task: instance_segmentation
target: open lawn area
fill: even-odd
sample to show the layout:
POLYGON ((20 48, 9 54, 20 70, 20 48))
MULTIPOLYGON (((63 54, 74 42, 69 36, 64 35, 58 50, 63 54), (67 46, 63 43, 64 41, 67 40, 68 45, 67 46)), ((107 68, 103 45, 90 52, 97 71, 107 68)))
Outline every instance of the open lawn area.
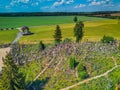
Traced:
POLYGON ((20 31, 16 30, 3 30, 5 31, 0 31, 0 44, 8 44, 12 42, 16 37, 18 32, 20 31))
MULTIPOLYGON (((16 27, 29 26, 33 26, 48 25, 60 24, 67 23, 73 23, 73 20, 74 16, 39 16, 37 17, 0 17, 0 28, 12 28, 16 27)), ((104 20, 108 20, 104 18, 90 17, 82 16, 78 16, 78 19, 82 21, 95 21, 104 20)))
MULTIPOLYGON (((16 27, 29 26, 32 33, 35 33, 32 35, 24 36, 20 39, 20 43, 28 44, 29 43, 37 43, 41 40, 45 42, 43 43, 50 43, 54 42, 54 38, 53 37, 55 29, 57 24, 60 26, 62 33, 63 41, 66 38, 72 38, 70 39, 75 40, 75 38, 73 32, 73 31, 75 24, 73 21, 74 16, 42 16, 40 17, 0 17, 1 22, 0 23, 0 28, 12 28, 16 27)), ((118 24, 118 21, 114 19, 110 19, 100 18, 92 17, 78 16, 78 19, 82 21, 84 21, 85 28, 84 29, 84 34, 83 41, 87 40, 94 41, 98 41, 105 35, 111 36, 117 38, 115 39, 120 39, 120 28, 118 24)), ((4 31, 0 31, 0 44, 3 44, 10 43, 14 40, 16 36, 18 31, 16 30, 10 30, 6 31, 8 30, 4 31)))
MULTIPOLYGON (((87 40, 92 41, 100 41, 100 40, 104 35, 111 36, 117 39, 120 39, 120 29, 119 25, 116 20, 103 20, 99 21, 88 21, 84 22, 85 26, 84 30, 84 34, 83 41, 87 40)), ((24 36, 20 39, 20 43, 37 43, 41 40, 45 42, 46 43, 50 43, 54 41, 53 34, 54 36, 54 30, 56 29, 56 25, 47 25, 45 26, 36 26, 30 27, 30 31, 34 33, 33 35, 28 36, 24 36)), ((62 35, 63 39, 68 38, 70 38, 74 40, 75 38, 73 32, 73 28, 74 30, 75 23, 69 23, 67 24, 59 24, 62 32, 62 35)))

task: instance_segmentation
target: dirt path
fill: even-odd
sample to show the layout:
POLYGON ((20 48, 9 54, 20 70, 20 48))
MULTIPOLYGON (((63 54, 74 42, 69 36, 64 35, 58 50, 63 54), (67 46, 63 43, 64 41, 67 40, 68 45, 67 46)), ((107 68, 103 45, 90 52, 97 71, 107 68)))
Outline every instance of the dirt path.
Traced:
POLYGON ((2 58, 6 58, 5 57, 7 53, 8 52, 9 52, 11 48, 9 47, 5 48, 0 48, 0 72, 2 70, 3 62, 2 63, 2 58))
MULTIPOLYGON (((2 70, 3 64, 2 58, 6 58, 5 57, 8 51, 8 54, 11 48, 9 47, 6 48, 0 48, 0 72, 2 70)), ((21 32, 19 32, 16 37, 12 43, 13 44, 17 43, 19 40, 21 36, 22 38, 22 36, 21 32)))
POLYGON ((12 44, 16 44, 22 36, 23 36, 21 32, 19 32, 16 37, 12 43, 12 44))
POLYGON ((89 78, 79 82, 75 84, 62 89, 59 90, 68 90, 72 88, 87 82, 91 81, 95 79, 97 79, 104 76, 108 75, 108 73, 112 72, 114 70, 119 67, 120 67, 120 65, 117 65, 115 66, 109 70, 102 74, 89 78))

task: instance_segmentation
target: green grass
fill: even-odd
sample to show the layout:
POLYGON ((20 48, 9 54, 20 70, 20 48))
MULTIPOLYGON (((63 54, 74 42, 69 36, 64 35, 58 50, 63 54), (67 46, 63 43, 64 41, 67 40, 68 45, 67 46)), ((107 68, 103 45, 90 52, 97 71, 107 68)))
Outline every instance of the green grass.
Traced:
MULTIPOLYGON (((73 21, 74 16, 42 16, 38 17, 0 17, 0 21, 1 19, 0 24, 0 28, 7 28, 16 27, 29 26, 33 26, 48 25, 58 24, 67 23, 72 23, 73 21)), ((104 18, 100 18, 92 17, 79 16, 78 19, 82 21, 91 21, 106 20, 104 18)))
POLYGON ((3 30, 5 31, 0 31, 0 44, 7 44, 12 42, 16 37, 18 30, 3 30))
MULTIPOLYGON (((94 42, 92 43, 82 43, 80 44, 71 43, 71 45, 73 44, 73 47, 77 45, 77 49, 79 54, 75 54, 76 60, 76 62, 85 66, 88 73, 89 73, 89 77, 91 77, 99 75, 105 73, 105 72, 113 67, 114 67, 114 62, 112 58, 110 57, 114 56, 114 59, 117 60, 117 64, 119 65, 118 59, 119 59, 120 52, 117 52, 117 46, 115 45, 107 44, 103 44, 98 42, 94 43, 94 42), (92 49, 87 49, 90 48, 92 49), (87 51, 87 56, 86 54, 87 51), (86 59, 85 57, 86 55, 86 59), (114 46, 116 47, 113 47, 114 46), (107 50, 104 50, 105 49, 107 50)), ((71 55, 69 56, 67 55, 68 51, 64 46, 60 51, 55 59, 46 71, 35 81, 34 82, 32 86, 35 86, 37 90, 41 90, 40 87, 41 84, 44 88, 43 90, 60 90, 58 89, 64 88, 68 86, 73 85, 79 82, 80 81, 76 76, 76 71, 74 69, 70 69, 69 63, 69 59, 71 55), (61 59, 62 61, 60 62, 59 66, 58 64, 61 59), (56 66, 59 69, 55 70, 56 66), (48 78, 49 78, 47 81, 46 80, 48 78), (46 82, 44 82, 45 79, 46 82), (62 59, 61 58, 62 56, 62 59)), ((28 62, 21 67, 20 70, 22 72, 26 75, 26 85, 32 81, 38 74, 39 73, 43 70, 53 57, 51 58, 50 58, 52 54, 49 56, 50 55, 46 53, 46 54, 43 58, 37 59, 39 56, 44 55, 39 53, 38 52, 38 45, 25 45, 24 48, 21 48, 20 52, 18 52, 14 51, 16 55, 17 53, 19 57, 23 53, 27 56, 21 57, 21 60, 25 60, 26 57, 28 60, 32 60, 32 62, 28 62), (35 57, 36 55, 37 57, 37 58, 35 57)), ((80 85, 69 90, 110 90, 114 90, 116 82, 120 79, 120 75, 119 77, 120 71, 120 67, 112 72, 107 76, 93 80, 81 85, 80 85), (112 87, 110 88, 112 89, 107 89, 106 86, 111 83, 114 86, 112 87), (107 77, 108 78, 111 80, 113 81, 109 82, 108 81, 107 77)), ((46 50, 51 50, 51 51, 55 50, 56 47, 51 48, 47 47, 46 50)), ((76 69, 78 66, 77 64, 77 66, 76 69)))
MULTIPOLYGON (((109 36, 111 36, 117 39, 120 39, 120 28, 116 21, 117 20, 103 20, 101 21, 88 21, 84 22, 85 26, 84 30, 84 34, 83 41, 87 40, 87 39, 91 41, 99 41, 104 35, 109 36)), ((31 32, 35 33, 34 34, 29 36, 25 36, 20 39, 20 42, 23 43, 37 43, 41 40, 42 40, 46 43, 50 43, 54 41, 53 34, 54 36, 54 31, 56 27, 56 25, 51 25, 47 26, 38 26, 30 27, 31 32)), ((62 35, 63 39, 66 38, 70 38, 74 40, 75 38, 73 33, 73 29, 75 25, 74 23, 69 23, 67 24, 59 24, 62 31, 62 35)))
POLYGON ((90 81, 90 82, 80 85, 77 86, 69 90, 89 90, 87 89, 92 90, 115 90, 115 87, 118 82, 120 79, 120 68, 117 68, 117 69, 110 73, 109 74, 108 76, 99 78, 100 79, 90 81))
MULTIPOLYGON (((74 16, 43 16, 39 17, 0 17, 1 22, 0 23, 0 28, 17 27, 26 26, 30 26, 30 31, 34 33, 33 35, 28 36, 24 36, 20 39, 20 43, 26 43, 24 44, 31 43, 37 43, 41 40, 42 40, 46 43, 50 43, 54 42, 54 37, 53 39, 54 31, 55 29, 57 24, 59 24, 62 31, 62 35, 63 39, 66 38, 70 38, 74 40, 75 38, 73 34, 73 29, 75 25, 75 23, 73 23, 73 18, 74 16)), ((78 19, 82 21, 84 21, 85 25, 84 32, 84 36, 83 41, 89 39, 87 40, 94 41, 98 41, 105 35, 107 35, 115 37, 116 39, 120 39, 119 32, 120 28, 118 24, 117 25, 117 20, 116 20, 101 18, 92 17, 78 16, 78 19)), ((14 31, 10 30, 12 31, 0 31, 0 44, 5 43, 9 43, 13 41, 16 36, 17 32, 18 31, 14 31)))

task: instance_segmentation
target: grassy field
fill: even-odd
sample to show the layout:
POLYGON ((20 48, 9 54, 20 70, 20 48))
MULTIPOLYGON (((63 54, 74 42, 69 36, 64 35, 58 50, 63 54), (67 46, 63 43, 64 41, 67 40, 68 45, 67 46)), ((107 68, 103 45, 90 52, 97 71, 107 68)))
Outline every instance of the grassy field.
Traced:
MULTIPOLYGON (((30 31, 34 33, 33 35, 28 36, 24 36, 20 39, 20 43, 26 43, 24 44, 33 43, 37 43, 41 40, 45 41, 43 42, 45 43, 49 43, 53 42, 54 38, 53 39, 54 31, 55 29, 57 24, 59 24, 62 31, 62 35, 63 39, 68 38, 70 38, 74 40, 75 38, 73 34, 73 29, 75 25, 74 21, 73 23, 73 17, 75 16, 45 16, 41 17, 0 17, 1 22, 0 23, 0 28, 18 27, 25 26, 25 25, 30 27, 30 31)), ((105 35, 107 35, 115 37, 116 39, 120 39, 119 35, 120 35, 119 31, 120 29, 119 25, 117 24, 117 20, 116 20, 101 18, 92 17, 78 16, 78 19, 82 21, 84 21, 85 26, 84 30, 84 34, 83 41, 87 40, 87 39, 91 41, 98 41, 105 35)), ((12 42, 15 37, 16 37, 17 31, 12 31, 13 30, 9 31, 0 31, 0 44, 4 43, 8 43, 12 42)))
MULTIPOLYGON (((16 27, 29 26, 33 26, 48 25, 58 24, 67 23, 72 23, 73 21, 74 16, 43 16, 39 17, 0 17, 0 21, 1 19, 0 24, 0 28, 9 28, 16 27)), ((92 17, 79 16, 78 19, 82 21, 93 21, 106 20, 104 18, 100 18, 92 17)))
POLYGON ((18 30, 7 30, 3 31, 0 31, 0 44, 7 44, 12 42, 15 38, 17 34, 18 30))
MULTIPOLYGON (((101 20, 99 21, 88 21, 84 22, 85 26, 84 30, 84 34, 83 41, 87 40, 94 41, 98 41, 105 35, 111 36, 117 38, 115 39, 120 39, 119 34, 120 36, 120 30, 119 23, 118 25, 116 20, 101 20)), ((54 36, 54 31, 56 27, 56 25, 47 25, 45 26, 38 26, 30 27, 31 32, 35 33, 34 34, 29 36, 25 36, 20 39, 20 43, 37 43, 41 40, 42 40, 46 43, 50 43, 54 41, 53 34, 54 36)), ((75 23, 69 23, 67 24, 59 24, 62 32, 62 35, 63 39, 68 38, 70 38, 74 40, 75 38, 73 33, 73 29, 75 25, 75 23)))

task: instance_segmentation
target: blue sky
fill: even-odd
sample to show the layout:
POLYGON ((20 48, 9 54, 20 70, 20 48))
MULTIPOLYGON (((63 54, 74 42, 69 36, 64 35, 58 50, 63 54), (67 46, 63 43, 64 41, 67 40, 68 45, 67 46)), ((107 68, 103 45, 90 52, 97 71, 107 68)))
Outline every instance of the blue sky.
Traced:
POLYGON ((0 0, 0 12, 82 12, 99 11, 120 11, 120 0, 0 0))

